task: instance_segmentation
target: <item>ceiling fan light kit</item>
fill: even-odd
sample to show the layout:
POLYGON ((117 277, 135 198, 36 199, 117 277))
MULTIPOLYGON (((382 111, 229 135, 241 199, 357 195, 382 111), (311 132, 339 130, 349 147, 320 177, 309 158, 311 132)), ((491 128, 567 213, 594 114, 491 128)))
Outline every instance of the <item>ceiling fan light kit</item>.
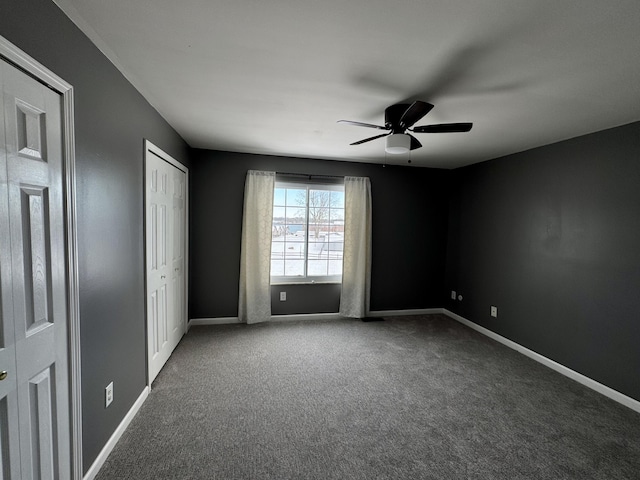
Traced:
POLYGON ((351 145, 359 145, 379 138, 386 137, 385 151, 390 154, 403 154, 423 146, 413 135, 405 132, 422 133, 443 133, 466 132, 470 131, 473 123, 453 123, 418 126, 411 128, 433 108, 432 104, 421 101, 416 101, 411 104, 398 104, 389 106, 385 111, 385 125, 382 126, 347 120, 341 120, 337 122, 357 126, 389 131, 388 132, 351 143, 351 145))
POLYGON ((386 145, 385 149, 386 153, 393 154, 403 154, 409 152, 411 143, 411 137, 406 134, 391 134, 386 137, 386 145))

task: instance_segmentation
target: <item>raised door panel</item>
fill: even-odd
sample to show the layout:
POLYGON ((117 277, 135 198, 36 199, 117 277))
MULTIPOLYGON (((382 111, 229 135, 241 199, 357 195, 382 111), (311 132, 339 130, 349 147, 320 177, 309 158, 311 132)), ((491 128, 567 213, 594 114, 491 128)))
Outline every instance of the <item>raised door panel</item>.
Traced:
POLYGON ((21 471, 20 452, 17 393, 14 379, 12 388, 4 388, 8 385, 0 385, 0 479, 18 479, 22 478, 21 471))
POLYGON ((41 480, 53 480, 58 478, 57 440, 55 436, 56 427, 55 422, 57 416, 55 396, 56 392, 55 366, 52 365, 34 376, 29 380, 24 392, 26 394, 22 404, 27 412, 21 416, 28 418, 28 425, 30 429, 29 444, 24 443, 22 448, 29 448, 31 453, 30 462, 27 466, 23 461, 23 473, 29 474, 29 478, 41 480))

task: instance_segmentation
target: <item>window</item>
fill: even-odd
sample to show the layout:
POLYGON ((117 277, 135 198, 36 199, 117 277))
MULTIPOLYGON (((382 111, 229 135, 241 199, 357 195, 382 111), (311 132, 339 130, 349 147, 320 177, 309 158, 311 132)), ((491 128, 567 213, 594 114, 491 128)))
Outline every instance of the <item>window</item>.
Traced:
POLYGON ((341 282, 344 240, 344 185, 332 185, 276 182, 274 193, 274 201, 272 231, 271 266, 271 283, 314 282, 341 282))

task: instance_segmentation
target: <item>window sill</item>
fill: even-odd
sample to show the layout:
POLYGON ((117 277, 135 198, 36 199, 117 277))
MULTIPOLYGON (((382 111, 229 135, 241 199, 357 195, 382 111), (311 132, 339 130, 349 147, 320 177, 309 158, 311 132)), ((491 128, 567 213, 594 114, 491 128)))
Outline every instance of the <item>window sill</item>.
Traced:
POLYGON ((295 285, 331 285, 329 284, 341 285, 342 281, 293 281, 287 282, 286 280, 282 282, 273 282, 269 284, 272 286, 295 285))

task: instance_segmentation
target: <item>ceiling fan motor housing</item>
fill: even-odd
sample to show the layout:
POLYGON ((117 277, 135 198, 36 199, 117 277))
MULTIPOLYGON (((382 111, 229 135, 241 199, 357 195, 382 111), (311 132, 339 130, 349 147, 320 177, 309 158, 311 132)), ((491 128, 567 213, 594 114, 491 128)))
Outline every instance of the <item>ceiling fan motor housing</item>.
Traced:
POLYGON ((406 127, 403 128, 400 124, 400 120, 405 112, 412 104, 408 104, 403 103, 389 106, 385 110, 385 126, 389 129, 391 129, 393 134, 400 133, 405 133, 406 127))

